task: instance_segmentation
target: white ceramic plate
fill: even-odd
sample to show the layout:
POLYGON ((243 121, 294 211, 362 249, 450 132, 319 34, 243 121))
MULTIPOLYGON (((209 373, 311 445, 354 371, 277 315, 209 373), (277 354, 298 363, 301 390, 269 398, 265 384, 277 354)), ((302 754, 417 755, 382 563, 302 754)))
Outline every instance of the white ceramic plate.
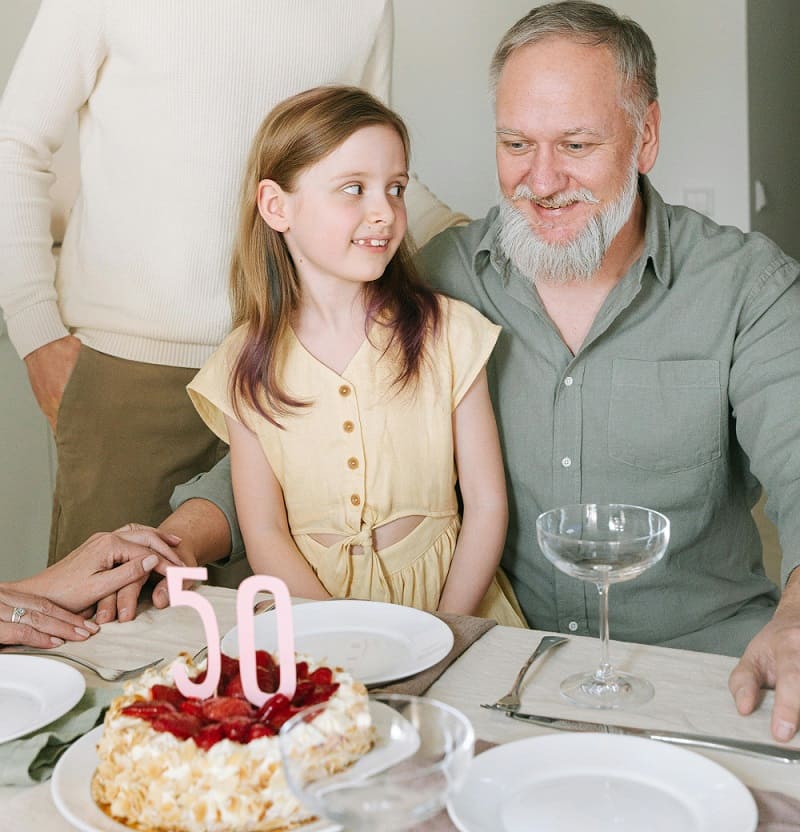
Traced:
MULTIPOLYGON (((85 734, 67 750, 56 765, 51 782, 52 796, 57 809, 66 820, 83 832, 129 832, 134 828, 109 818, 97 805, 91 795, 91 780, 98 763, 96 751, 103 729, 102 725, 85 734)), ((376 729, 376 737, 374 749, 353 766, 362 776, 379 771, 402 759, 415 753, 420 741, 389 744, 388 728, 393 710, 379 702, 370 702, 370 709, 376 729)), ((342 828, 325 820, 302 826, 303 832, 339 832, 342 828)))
MULTIPOLYGON (((429 613, 400 605, 358 600, 333 600, 293 605, 295 652, 309 655, 319 662, 344 668, 365 685, 381 684, 409 676, 426 669, 445 657, 452 647, 454 638, 449 626, 429 613)), ((277 618, 274 610, 255 617, 255 642, 257 648, 277 651, 277 618)), ((238 656, 238 633, 235 627, 222 638, 222 649, 227 655, 238 656)))
POLYGON ((748 789, 726 769, 698 754, 662 743, 635 737, 598 734, 548 734, 497 746, 475 757, 465 784, 447 807, 456 828, 465 832, 557 832, 585 829, 595 832, 709 832, 754 832, 757 824, 757 807, 748 789))
POLYGON ((12 655, 0 655, 0 742, 12 740, 45 726, 62 716, 77 704, 85 691, 85 681, 80 672, 58 660, 36 656, 12 655))

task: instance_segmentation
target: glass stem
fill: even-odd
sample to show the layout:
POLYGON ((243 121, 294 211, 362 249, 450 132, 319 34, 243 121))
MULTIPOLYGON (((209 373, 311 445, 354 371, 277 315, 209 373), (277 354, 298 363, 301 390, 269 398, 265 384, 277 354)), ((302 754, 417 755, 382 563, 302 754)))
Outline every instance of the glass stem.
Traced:
POLYGON ((601 662, 595 673, 596 680, 604 683, 610 681, 615 674, 609 658, 609 626, 608 603, 609 583, 607 574, 601 583, 596 584, 599 595, 599 633, 601 645, 601 662))

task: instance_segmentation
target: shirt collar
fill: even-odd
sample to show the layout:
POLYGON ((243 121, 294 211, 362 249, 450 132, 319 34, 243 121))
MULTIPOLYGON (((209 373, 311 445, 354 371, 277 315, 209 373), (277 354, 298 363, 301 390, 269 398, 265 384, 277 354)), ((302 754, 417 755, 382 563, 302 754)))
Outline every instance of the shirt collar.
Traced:
POLYGON ((651 263, 657 279, 666 287, 670 287, 672 274, 671 265, 671 252, 669 232, 669 220, 666 206, 661 197, 645 175, 640 175, 640 192, 644 201, 645 213, 645 238, 643 252, 638 262, 642 269, 651 263))
POLYGON ((490 261, 500 274, 505 276, 511 267, 509 262, 499 247, 498 239, 500 226, 499 217, 499 208, 494 205, 486 216, 486 230, 479 242, 473 255, 473 270, 476 274, 481 272, 490 261))
MULTIPOLYGON (((656 277, 661 283, 668 287, 671 282, 671 258, 669 238, 669 223, 666 205, 645 174, 639 176, 640 192, 645 206, 645 237, 642 255, 633 267, 642 273, 650 262, 656 277)), ((477 247, 473 256, 473 269, 477 273, 483 270, 490 261, 506 285, 513 268, 499 246, 498 238, 500 225, 498 207, 493 207, 487 217, 487 228, 477 247)))

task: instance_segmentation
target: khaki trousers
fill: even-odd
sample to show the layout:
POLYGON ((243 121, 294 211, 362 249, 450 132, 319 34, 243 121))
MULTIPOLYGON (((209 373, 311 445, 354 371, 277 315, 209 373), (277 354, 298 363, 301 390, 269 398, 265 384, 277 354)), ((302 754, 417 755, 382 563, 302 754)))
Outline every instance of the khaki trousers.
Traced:
POLYGON ((109 356, 83 346, 59 408, 55 436, 58 464, 50 537, 49 564, 59 560, 97 531, 110 531, 130 521, 156 526, 170 513, 169 498, 175 486, 212 467, 227 451, 227 446, 207 429, 190 402, 185 387, 197 370, 134 362, 109 356))

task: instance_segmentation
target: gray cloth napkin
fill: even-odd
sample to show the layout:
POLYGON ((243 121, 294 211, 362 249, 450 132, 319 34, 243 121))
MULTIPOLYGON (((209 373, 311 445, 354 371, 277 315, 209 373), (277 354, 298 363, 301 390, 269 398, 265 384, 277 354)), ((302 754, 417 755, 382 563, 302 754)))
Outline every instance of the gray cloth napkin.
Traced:
POLYGON ((447 624, 454 633, 454 644, 449 653, 441 660, 431 667, 409 678, 387 686, 371 690, 372 693, 398 693, 419 696, 425 693, 444 672, 461 654, 487 631, 497 625, 494 620, 470 616, 441 613, 434 613, 435 616, 447 624))
MULTIPOLYGON (((800 827, 800 801, 782 793, 751 788, 751 792, 757 805, 759 818, 756 832, 796 832, 800 827)), ((456 832, 456 828, 445 810, 424 823, 416 826, 417 832, 456 832)), ((475 746, 475 755, 494 747, 495 743, 477 739, 475 746)))
POLYGON ((58 760, 71 744, 100 723, 112 698, 120 693, 117 689, 87 689, 78 704, 66 714, 48 725, 21 738, 0 744, 0 786, 11 786, 32 785, 50 777, 58 760))

